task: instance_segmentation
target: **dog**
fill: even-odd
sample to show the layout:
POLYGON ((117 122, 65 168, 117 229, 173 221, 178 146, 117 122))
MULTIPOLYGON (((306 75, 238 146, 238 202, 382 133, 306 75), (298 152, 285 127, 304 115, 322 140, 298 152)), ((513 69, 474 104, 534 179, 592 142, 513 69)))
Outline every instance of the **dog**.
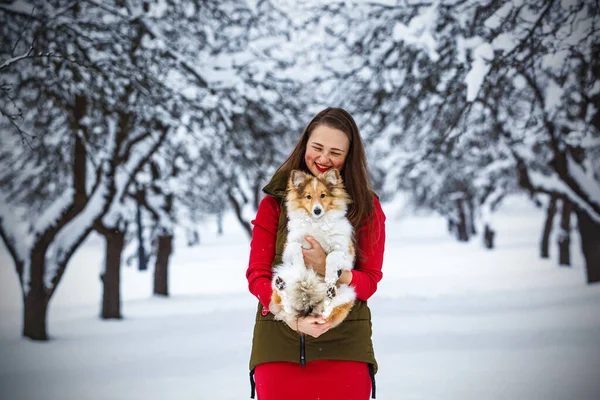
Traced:
POLYGON ((288 235, 282 258, 282 263, 274 268, 272 282, 273 292, 270 304, 270 310, 277 319, 294 319, 311 315, 319 316, 332 321, 332 327, 339 325, 346 317, 353 306, 356 295, 353 287, 346 284, 336 285, 339 270, 353 270, 355 255, 353 240, 353 228, 346 216, 348 206, 351 200, 346 191, 339 171, 332 169, 317 177, 297 170, 291 172, 287 186, 286 202, 288 213, 288 235), (320 276, 304 263, 302 248, 311 248, 303 236, 313 236, 320 244, 327 255, 325 276, 320 276))

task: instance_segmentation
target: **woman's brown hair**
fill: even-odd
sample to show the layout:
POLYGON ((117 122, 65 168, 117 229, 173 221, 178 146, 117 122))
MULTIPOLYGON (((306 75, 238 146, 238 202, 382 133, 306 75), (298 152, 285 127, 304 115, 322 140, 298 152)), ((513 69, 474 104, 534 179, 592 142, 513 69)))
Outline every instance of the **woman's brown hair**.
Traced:
POLYGON ((349 149, 341 173, 345 188, 352 200, 348 212, 348 218, 357 233, 363 221, 373 211, 373 195, 370 177, 368 173, 365 149, 357 126, 351 115, 342 108, 333 108, 329 107, 318 113, 310 122, 305 129, 289 157, 278 169, 275 174, 284 173, 287 177, 293 169, 298 169, 310 173, 304 159, 307 144, 311 134, 316 127, 322 125, 345 132, 349 140, 349 149))

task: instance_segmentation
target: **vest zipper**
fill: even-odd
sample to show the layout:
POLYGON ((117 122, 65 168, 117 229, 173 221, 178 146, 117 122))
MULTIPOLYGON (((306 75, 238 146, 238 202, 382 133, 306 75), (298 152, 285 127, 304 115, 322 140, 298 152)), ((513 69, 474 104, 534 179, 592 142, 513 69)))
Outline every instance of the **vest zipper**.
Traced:
POLYGON ((305 344, 305 337, 304 333, 301 333, 300 336, 300 363, 303 369, 306 365, 305 344))

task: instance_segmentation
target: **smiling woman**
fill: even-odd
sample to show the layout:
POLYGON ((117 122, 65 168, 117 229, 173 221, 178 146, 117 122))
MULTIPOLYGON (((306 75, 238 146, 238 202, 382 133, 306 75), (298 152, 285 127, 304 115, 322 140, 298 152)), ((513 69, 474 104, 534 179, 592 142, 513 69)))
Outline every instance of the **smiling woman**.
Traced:
POLYGON ((348 137, 343 131, 324 125, 319 125, 313 131, 308 141, 304 159, 307 166, 311 173, 316 176, 333 168, 342 171, 343 166, 349 149, 349 141, 348 137))
MULTIPOLYGON (((377 197, 372 191, 367 169, 365 152, 358 128, 350 114, 341 108, 327 108, 315 116, 305 129, 290 156, 278 169, 269 183, 263 190, 267 195, 261 202, 254 222, 249 263, 246 275, 251 293, 257 297, 258 303, 250 363, 252 391, 252 399, 256 388, 259 400, 288 399, 343 399, 366 400, 371 392, 375 394, 374 376, 377 368, 371 337, 371 313, 366 301, 374 294, 381 279, 385 237, 385 217, 377 197), (347 284, 353 287, 357 298, 344 322, 332 328, 332 323, 311 315, 290 321, 279 321, 268 311, 272 295, 272 268, 280 264, 288 233, 288 219, 285 198, 288 179, 293 170, 300 170, 317 176, 333 169, 340 171, 345 188, 352 201, 348 208, 347 216, 353 228, 356 253, 356 260, 353 270, 343 270, 336 284, 347 284)), ((324 275, 326 255, 320 244, 313 238, 305 236, 312 248, 303 250, 304 264, 320 275, 324 275)))

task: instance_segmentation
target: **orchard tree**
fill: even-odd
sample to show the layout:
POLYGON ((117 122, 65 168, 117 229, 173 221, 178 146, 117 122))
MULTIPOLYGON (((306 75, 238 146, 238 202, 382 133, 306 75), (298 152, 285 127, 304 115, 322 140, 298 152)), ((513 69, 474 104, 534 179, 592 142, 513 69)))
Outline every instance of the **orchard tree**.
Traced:
POLYGON ((490 55, 483 69, 483 79, 478 98, 488 98, 493 86, 499 85, 507 88, 496 105, 499 122, 503 127, 506 136, 512 143, 513 156, 519 167, 521 185, 531 191, 546 193, 561 199, 562 207, 560 242, 561 255, 560 260, 563 264, 568 262, 568 234, 571 210, 575 212, 586 266, 588 283, 600 282, 600 239, 597 233, 600 229, 600 183, 598 153, 600 149, 600 110, 598 55, 600 51, 596 21, 600 10, 597 3, 582 1, 553 1, 543 2, 527 1, 520 4, 507 2, 486 20, 484 38, 475 50, 490 55))
POLYGON ((98 222, 109 215, 109 228, 122 228, 113 207, 137 173, 163 143, 169 131, 166 127, 175 119, 179 106, 178 97, 161 82, 160 68, 153 70, 148 63, 157 53, 137 51, 148 32, 139 29, 139 20, 127 13, 133 10, 123 3, 65 2, 39 2, 0 5, 4 22, 2 59, 15 60, 15 54, 40 54, 8 63, 2 77, 11 87, 12 110, 22 110, 18 124, 6 117, 2 122, 8 130, 12 125, 14 134, 8 137, 0 158, 3 164, 0 180, 3 194, 0 210, 0 234, 13 259, 22 289, 24 305, 23 336, 42 341, 48 338, 46 322, 48 304, 60 281, 72 255, 98 222), (118 14, 106 14, 106 9, 120 10, 118 14), (152 107, 153 112, 146 113, 145 107, 152 107))

